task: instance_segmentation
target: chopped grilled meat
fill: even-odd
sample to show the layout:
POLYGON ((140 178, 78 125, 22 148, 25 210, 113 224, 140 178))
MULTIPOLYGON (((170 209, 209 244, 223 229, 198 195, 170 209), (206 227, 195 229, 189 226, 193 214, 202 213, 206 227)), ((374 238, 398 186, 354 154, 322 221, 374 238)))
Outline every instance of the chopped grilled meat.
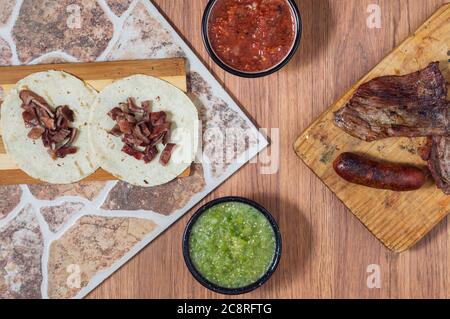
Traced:
POLYGON ((125 118, 120 118, 117 122, 121 131, 125 134, 131 134, 132 132, 133 127, 133 123, 129 121, 125 118))
POLYGON ((137 125, 140 129, 143 135, 147 137, 149 137, 151 134, 151 130, 145 121, 140 121, 142 122, 137 123, 137 125))
POLYGON ((33 128, 32 128, 28 134, 27 137, 33 140, 36 140, 42 137, 43 133, 45 132, 45 128, 38 126, 33 128))
POLYGON ((165 147, 160 157, 160 163, 164 166, 166 166, 170 160, 173 150, 176 145, 177 144, 169 143, 165 146, 165 147))
POLYGON ((164 123, 154 127, 150 136, 151 139, 154 139, 160 137, 162 133, 163 134, 169 131, 171 126, 171 123, 167 122, 164 123))
POLYGON ((145 151, 145 154, 144 159, 145 163, 149 163, 155 159, 158 154, 158 150, 156 146, 148 146, 145 151))
POLYGON ((57 115, 56 122, 56 127, 60 129, 67 129, 68 127, 68 121, 61 115, 57 115))
POLYGON ((25 127, 29 128, 38 126, 40 124, 39 121, 38 117, 35 110, 34 109, 31 109, 27 110, 22 113, 22 117, 24 121, 25 125, 25 127))
POLYGON ((163 145, 167 145, 168 144, 171 137, 171 132, 170 130, 164 133, 162 141, 163 145))
POLYGON ((22 90, 19 92, 19 96, 22 101, 25 105, 29 105, 33 103, 37 106, 43 108, 50 114, 48 115, 53 114, 53 111, 47 103, 44 98, 33 92, 29 90, 22 90))
POLYGON ((113 108, 109 113, 108 111, 108 116, 110 116, 112 120, 116 121, 116 120, 119 115, 123 115, 124 113, 121 108, 117 107, 113 108))
POLYGON ((78 135, 78 130, 76 128, 72 128, 71 131, 71 135, 70 133, 69 140, 62 146, 67 147, 73 144, 75 141, 78 135))
POLYGON ((166 113, 164 112, 152 112, 154 113, 150 113, 150 121, 153 126, 158 126, 165 123, 166 121, 166 113))
POLYGON ((39 110, 38 113, 40 117, 40 120, 44 127, 48 129, 52 130, 56 129, 55 120, 51 118, 46 116, 42 116, 42 113, 41 115, 39 110))
POLYGON ((137 106, 133 98, 129 97, 127 101, 129 111, 133 113, 144 113, 144 108, 137 106))
POLYGON ((52 147, 52 141, 51 137, 50 132, 49 130, 45 129, 44 133, 42 135, 42 140, 44 147, 53 149, 55 147, 52 147))
POLYGON ((138 148, 142 146, 142 141, 141 141, 138 139, 132 134, 125 134, 122 138, 122 142, 123 142, 128 145, 132 147, 138 148))
POLYGON ((151 112, 152 105, 150 101, 143 101, 140 106, 136 105, 134 98, 128 98, 127 102, 119 103, 119 107, 115 107, 107 114, 111 119, 116 122, 115 126, 108 133, 120 138, 124 144, 122 151, 138 160, 144 160, 145 163, 148 163, 155 159, 158 154, 158 148, 156 147, 160 142, 167 146, 163 153, 161 162, 167 164, 172 154, 172 150, 175 145, 169 146, 171 123, 167 121, 167 116, 165 112, 151 112))
POLYGON ((123 133, 120 128, 118 124, 116 124, 109 132, 109 134, 113 135, 117 137, 119 137, 123 135, 123 133))
POLYGON ((66 106, 61 106, 56 109, 56 117, 61 116, 66 120, 69 122, 73 122, 74 120, 74 113, 69 107, 65 105, 66 106))
POLYGON ((150 144, 151 141, 144 135, 139 125, 135 125, 133 129, 133 133, 135 137, 139 139, 143 143, 141 144, 146 145, 150 144))
POLYGON ((130 146, 126 144, 125 144, 122 149, 123 152, 131 156, 132 156, 138 160, 142 160, 144 158, 145 154, 142 152, 138 150, 137 150, 130 146))
POLYGON ((50 131, 51 138, 53 142, 58 143, 56 144, 61 143, 67 139, 71 133, 71 129, 63 129, 55 131, 50 131))
POLYGON ((21 90, 19 93, 19 97, 22 101, 24 105, 30 105, 34 97, 35 98, 37 96, 34 92, 27 90, 21 90))
POLYGON ((54 111, 50 106, 42 97, 29 90, 23 90, 19 92, 19 96, 23 103, 21 107, 24 111, 22 115, 26 128, 32 128, 28 134, 29 138, 35 140, 41 138, 44 147, 48 148, 48 152, 53 159, 62 158, 66 156, 77 152, 77 148, 72 146, 77 136, 77 129, 69 127, 69 124, 74 121, 74 112, 67 106, 58 106, 54 111))
POLYGON ((163 142, 164 142, 164 138, 167 133, 165 132, 164 132, 152 139, 151 140, 150 146, 154 146, 160 143, 163 143, 163 145, 165 145, 168 143, 164 144, 163 142))
POLYGON ((152 109, 152 106, 151 101, 143 101, 141 104, 142 107, 147 114, 150 114, 152 109))
POLYGON ((411 137, 440 135, 445 136, 450 135, 449 110, 449 103, 445 100, 447 95, 446 82, 439 68, 439 62, 434 62, 424 69, 414 73, 402 76, 386 76, 374 79, 360 86, 347 105, 335 113, 334 121, 337 126, 353 136, 366 141, 372 141, 390 137, 411 137))
POLYGON ((60 148, 56 150, 56 157, 59 158, 65 158, 67 155, 74 154, 78 151, 77 147, 71 146, 66 146, 61 148, 60 148))

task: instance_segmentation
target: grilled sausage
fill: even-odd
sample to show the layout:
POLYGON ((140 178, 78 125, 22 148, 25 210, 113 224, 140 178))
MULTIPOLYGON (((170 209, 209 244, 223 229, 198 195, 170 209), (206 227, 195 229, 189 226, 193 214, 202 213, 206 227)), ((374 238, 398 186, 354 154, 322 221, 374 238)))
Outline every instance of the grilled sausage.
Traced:
POLYGON ((349 153, 342 153, 334 162, 334 169, 338 175, 347 181, 353 183, 373 188, 397 191, 409 191, 416 190, 422 187, 426 181, 426 175, 423 170, 409 165, 393 164, 374 161, 360 155, 349 153))

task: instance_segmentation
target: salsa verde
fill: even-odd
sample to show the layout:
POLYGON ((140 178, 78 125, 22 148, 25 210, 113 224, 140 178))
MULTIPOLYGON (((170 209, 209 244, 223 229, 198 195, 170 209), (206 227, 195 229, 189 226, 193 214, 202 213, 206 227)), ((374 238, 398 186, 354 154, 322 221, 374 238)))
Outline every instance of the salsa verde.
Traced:
POLYGON ((190 257, 197 271, 206 279, 212 283, 224 288, 241 288, 252 284, 259 280, 267 272, 273 261, 276 249, 276 242, 274 230, 269 221, 259 210, 247 204, 238 202, 228 202, 215 205, 204 212, 198 219, 192 227, 189 240, 189 251, 190 257))

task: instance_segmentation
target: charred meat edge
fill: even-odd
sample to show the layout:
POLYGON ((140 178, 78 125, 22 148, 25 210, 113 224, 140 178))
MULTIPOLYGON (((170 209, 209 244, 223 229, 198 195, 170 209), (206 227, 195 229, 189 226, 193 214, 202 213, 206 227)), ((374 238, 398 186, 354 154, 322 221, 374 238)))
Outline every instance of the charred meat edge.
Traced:
POLYGON ((439 62, 433 62, 424 69, 411 74, 400 76, 387 76, 376 78, 360 86, 348 103, 334 114, 334 124, 352 136, 369 142, 390 137, 411 137, 444 136, 450 135, 449 116, 449 105, 446 100, 447 94, 446 82, 439 68, 439 62))

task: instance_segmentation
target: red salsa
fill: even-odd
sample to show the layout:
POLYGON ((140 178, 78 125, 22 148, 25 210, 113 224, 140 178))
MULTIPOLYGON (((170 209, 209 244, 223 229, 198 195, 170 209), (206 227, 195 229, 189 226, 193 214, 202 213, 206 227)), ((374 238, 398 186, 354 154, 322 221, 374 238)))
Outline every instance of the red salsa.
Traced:
POLYGON ((295 18, 291 7, 287 0, 217 0, 211 12, 208 23, 208 37, 213 50, 223 63, 237 70, 245 72, 259 72, 267 70, 279 64, 289 53, 295 40, 296 32, 295 18))

